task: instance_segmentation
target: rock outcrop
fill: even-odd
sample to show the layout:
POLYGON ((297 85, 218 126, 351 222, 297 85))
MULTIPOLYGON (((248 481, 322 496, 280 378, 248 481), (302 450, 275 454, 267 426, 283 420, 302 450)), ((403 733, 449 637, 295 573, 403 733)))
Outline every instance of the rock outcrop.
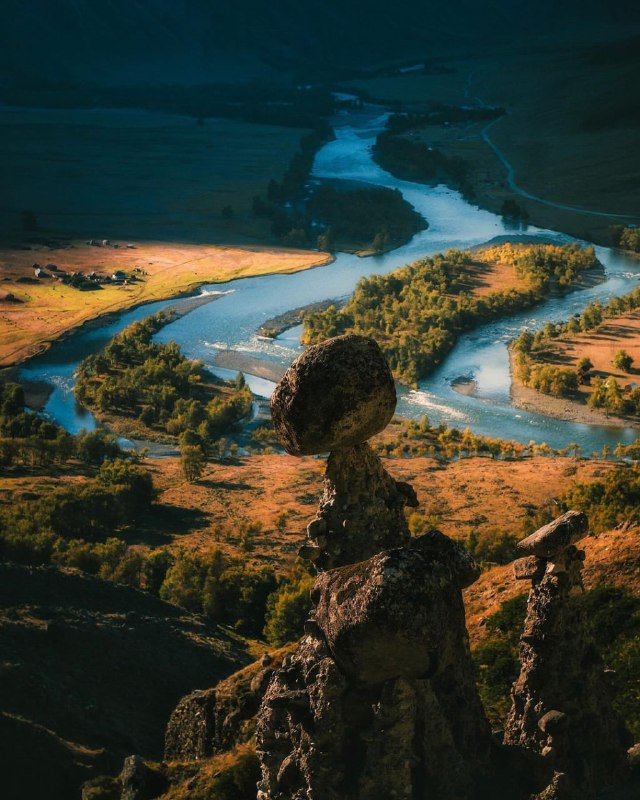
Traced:
POLYGON ((171 715, 165 734, 165 760, 170 761, 198 761, 226 751, 249 741, 255 733, 255 717, 268 684, 276 669, 280 667, 288 647, 271 654, 265 653, 261 660, 249 666, 210 689, 195 691, 181 699, 171 715))
POLYGON ((623 775, 627 738, 613 710, 600 661, 592 644, 577 596, 582 592, 581 572, 584 555, 575 545, 588 530, 585 517, 572 511, 519 543, 522 558, 515 563, 516 578, 532 580, 526 624, 520 646, 522 671, 513 691, 513 704, 503 744, 492 736, 478 696, 468 642, 461 591, 478 577, 477 567, 465 549, 436 530, 411 540, 403 508, 417 503, 411 486, 394 481, 365 440, 388 423, 394 411, 386 366, 375 342, 354 336, 334 339, 310 349, 288 369, 271 400, 274 420, 288 453, 309 454, 331 450, 326 469, 324 492, 300 553, 314 564, 318 573, 311 595, 313 609, 302 640, 271 677, 258 714, 257 751, 263 775, 258 787, 258 800, 477 800, 507 796, 511 800, 587 800, 623 775))
POLYGON ((583 593, 582 568, 585 554, 575 546, 588 532, 588 522, 582 513, 571 511, 520 542, 517 547, 524 557, 514 564, 515 578, 532 580, 524 629, 520 642, 521 673, 512 691, 513 705, 506 725, 505 744, 519 746, 542 756, 554 773, 551 784, 538 797, 558 800, 590 800, 601 788, 614 784, 624 777, 626 765, 626 750, 632 742, 612 707, 610 691, 601 660, 588 631, 588 621, 578 598, 583 593))
POLYGON ((258 796, 262 800, 300 800, 313 797, 325 800, 377 800, 382 797, 457 800, 485 796, 496 788, 492 784, 494 743, 476 690, 460 590, 477 578, 476 566, 463 548, 435 530, 412 542, 403 509, 417 502, 412 488, 391 478, 365 440, 388 424, 396 403, 388 384, 388 368, 374 341, 343 336, 310 349, 288 369, 272 400, 273 417, 288 451, 295 454, 332 451, 327 464, 324 492, 301 554, 312 561, 320 574, 312 590, 314 611, 299 647, 274 674, 262 702, 257 726, 257 750, 263 771, 258 796))

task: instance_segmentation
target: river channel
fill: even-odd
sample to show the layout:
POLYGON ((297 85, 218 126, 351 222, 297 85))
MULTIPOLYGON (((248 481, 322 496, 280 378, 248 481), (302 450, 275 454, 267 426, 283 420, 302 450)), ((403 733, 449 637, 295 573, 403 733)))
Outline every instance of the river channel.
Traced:
MULTIPOLYGON (((156 338, 161 341, 176 340, 188 357, 200 359, 223 378, 235 374, 214 366, 219 350, 233 350, 246 355, 286 366, 300 351, 300 328, 292 328, 273 341, 259 337, 256 332, 262 323, 290 309, 326 299, 348 297, 360 277, 389 271, 417 259, 451 248, 468 248, 498 237, 519 235, 498 216, 469 204, 460 194, 444 186, 431 187, 400 180, 381 169, 371 158, 371 148, 387 117, 378 108, 356 113, 346 111, 334 121, 336 137, 317 153, 312 176, 313 180, 348 180, 396 189, 428 220, 429 228, 417 234, 409 243, 387 254, 366 258, 340 253, 332 264, 294 274, 256 277, 204 287, 202 291, 220 294, 216 301, 200 306, 161 330, 156 338)), ((510 382, 507 342, 524 329, 536 329, 548 321, 561 321, 582 309, 588 302, 628 292, 639 283, 640 261, 610 249, 597 247, 596 252, 604 267, 607 280, 597 285, 553 298, 525 312, 487 324, 463 336, 439 369, 414 390, 399 386, 398 415, 417 419, 425 413, 431 421, 471 429, 477 433, 528 443, 532 439, 558 449, 573 441, 587 453, 637 438, 635 428, 609 428, 558 420, 512 407, 509 394, 510 382), (473 397, 457 393, 451 385, 460 376, 475 380, 477 389, 473 397)), ((95 425, 92 415, 78 407, 73 398, 73 374, 80 360, 105 344, 110 337, 133 321, 179 301, 169 300, 135 309, 100 327, 86 328, 24 365, 20 374, 27 380, 47 381, 55 387, 44 411, 73 433, 95 425)), ((568 235, 528 226, 525 235, 559 243, 573 241, 568 235)), ((268 397, 274 385, 270 381, 247 375, 248 383, 257 396, 268 397)))

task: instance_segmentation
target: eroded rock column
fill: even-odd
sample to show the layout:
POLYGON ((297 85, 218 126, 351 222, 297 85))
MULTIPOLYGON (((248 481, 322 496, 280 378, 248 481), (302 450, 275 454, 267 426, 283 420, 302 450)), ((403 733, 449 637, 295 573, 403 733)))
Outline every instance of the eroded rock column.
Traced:
POLYGON ((417 503, 411 486, 394 481, 365 441, 389 423, 396 403, 394 383, 384 357, 373 340, 351 334, 308 349, 286 372, 272 399, 273 420, 288 452, 297 455, 330 452, 318 514, 309 524, 302 554, 313 562, 320 573, 312 592, 314 611, 297 650, 272 677, 258 717, 257 748, 262 767, 260 800, 378 800, 395 797, 399 800, 463 800, 495 794, 496 785, 491 783, 493 744, 477 693, 466 631, 461 589, 477 579, 477 568, 465 549, 436 530, 411 541, 403 508, 417 503))
POLYGON ((506 725, 505 744, 521 746, 543 757, 553 775, 551 783, 538 797, 547 800, 590 800, 600 788, 617 782, 624 773, 626 748, 631 744, 624 727, 612 708, 611 697, 602 662, 588 629, 588 621, 578 597, 583 594, 582 570, 585 553, 575 546, 588 532, 587 518, 579 512, 571 511, 520 542, 517 547, 524 557, 514 563, 515 578, 532 580, 524 629, 520 642, 521 673, 512 691, 513 705, 506 725))

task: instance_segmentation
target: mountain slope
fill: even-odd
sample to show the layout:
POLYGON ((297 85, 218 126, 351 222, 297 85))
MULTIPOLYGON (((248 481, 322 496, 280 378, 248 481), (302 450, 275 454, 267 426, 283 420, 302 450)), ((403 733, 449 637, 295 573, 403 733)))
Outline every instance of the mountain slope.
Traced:
POLYGON ((164 727, 179 698, 193 689, 208 687, 250 661, 242 642, 176 607, 141 592, 70 571, 0 564, 0 639, 2 643, 0 662, 0 739, 5 743, 0 750, 3 798, 66 798, 97 770, 116 772, 126 754, 137 753, 156 759, 162 756, 164 727))
POLYGON ((569 0, 561 5, 550 0, 528 1, 519 5, 517 14, 506 0, 454 0, 446 4, 429 0, 399 0, 393 4, 372 4, 364 0, 310 0, 306 2, 253 0, 224 4, 210 0, 187 0, 179 4, 164 0, 5 0, 0 11, 0 69, 4 81, 21 80, 79 81, 85 83, 199 83, 271 76, 267 63, 286 70, 300 66, 333 63, 353 64, 374 63, 380 59, 426 56, 434 45, 486 43, 500 37, 587 24, 632 24, 640 21, 640 11, 631 0, 569 0))

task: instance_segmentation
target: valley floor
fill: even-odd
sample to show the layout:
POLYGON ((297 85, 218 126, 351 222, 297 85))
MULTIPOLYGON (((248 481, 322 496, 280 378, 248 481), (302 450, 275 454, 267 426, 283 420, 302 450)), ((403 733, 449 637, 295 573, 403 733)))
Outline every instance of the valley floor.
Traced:
POLYGON ((123 242, 117 247, 95 247, 79 241, 56 240, 45 244, 33 242, 3 247, 0 252, 0 367, 16 364, 47 349, 50 344, 88 322, 144 304, 192 293, 201 285, 267 274, 295 272, 328 263, 332 257, 326 253, 265 246, 233 246, 156 242, 138 242, 130 249, 123 242), (118 271, 134 277, 127 283, 104 283, 89 291, 74 288, 57 280, 56 273, 95 273, 109 277, 118 271), (39 264, 50 277, 35 278, 33 264, 39 264), (53 263, 59 271, 46 268, 53 263))

